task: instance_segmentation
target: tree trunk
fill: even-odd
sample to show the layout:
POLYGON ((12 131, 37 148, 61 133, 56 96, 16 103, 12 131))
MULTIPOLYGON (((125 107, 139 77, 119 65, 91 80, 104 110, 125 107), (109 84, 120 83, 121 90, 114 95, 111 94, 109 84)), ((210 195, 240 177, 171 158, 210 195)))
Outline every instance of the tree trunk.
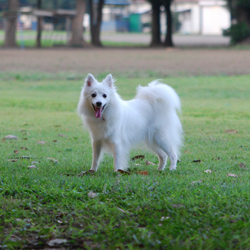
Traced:
POLYGON ((161 40, 160 20, 160 4, 157 2, 152 1, 152 16, 151 33, 151 42, 150 46, 153 47, 161 46, 162 45, 161 40))
POLYGON ((16 41, 16 32, 17 14, 19 5, 19 1, 17 0, 9 0, 8 5, 9 3, 9 9, 5 16, 6 16, 5 36, 4 45, 4 46, 9 47, 15 47, 17 46, 16 41))
MULTIPOLYGON (((36 46, 37 48, 41 48, 41 40, 42 26, 42 22, 43 18, 38 16, 37 17, 37 29, 36 42, 36 46)), ((42 8, 42 0, 37 0, 37 8, 38 10, 42 8)))
POLYGON ((104 3, 104 0, 100 0, 97 7, 97 11, 95 8, 94 10, 93 2, 94 1, 90 0, 90 17, 91 35, 91 44, 96 46, 101 47, 102 45, 100 38, 101 25, 102 21, 102 11, 104 3))
POLYGON ((84 42, 83 33, 84 32, 83 25, 83 17, 86 11, 86 0, 76 0, 76 15, 73 20, 72 25, 72 35, 70 40, 69 45, 73 47, 84 47, 86 44, 85 40, 84 42))
POLYGON ((163 6, 165 6, 166 16, 166 25, 167 29, 165 38, 164 45, 166 47, 173 47, 174 45, 173 46, 172 35, 172 18, 171 7, 170 9, 171 5, 171 4, 170 0, 168 0, 166 4, 163 6))
POLYGON ((242 6, 238 6, 236 12, 237 10, 237 18, 238 22, 242 22, 246 23, 250 28, 250 9, 241 7, 242 6))

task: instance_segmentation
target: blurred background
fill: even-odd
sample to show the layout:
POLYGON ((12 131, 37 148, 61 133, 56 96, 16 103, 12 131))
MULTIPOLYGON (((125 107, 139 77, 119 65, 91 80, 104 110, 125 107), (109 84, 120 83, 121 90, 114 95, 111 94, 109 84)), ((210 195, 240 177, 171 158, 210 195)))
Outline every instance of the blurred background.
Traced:
POLYGON ((47 47, 60 46, 85 47, 90 44, 94 46, 149 46, 153 47, 192 46, 226 46, 239 43, 250 44, 250 0, 148 0, 27 0, 0 0, 0 46, 9 47, 47 47))

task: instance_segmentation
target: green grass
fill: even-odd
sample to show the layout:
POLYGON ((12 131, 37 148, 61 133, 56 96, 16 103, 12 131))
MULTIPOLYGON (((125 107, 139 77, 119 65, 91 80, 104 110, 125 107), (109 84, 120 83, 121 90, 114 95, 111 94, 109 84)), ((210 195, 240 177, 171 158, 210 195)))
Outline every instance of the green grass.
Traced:
MULTIPOLYGON (((66 46, 67 43, 66 38, 66 32, 64 31, 43 31, 42 34, 41 46, 47 48, 55 46, 66 46), (58 37, 65 37, 65 39, 62 38, 62 40, 58 40, 58 37), (57 40, 53 39, 57 38, 57 40)), ((25 48, 36 47, 36 32, 34 31, 17 31, 16 35, 17 37, 17 46, 21 47, 24 46, 25 48), (22 41, 20 40, 23 35, 26 38, 22 41), (29 38, 27 39, 28 36, 33 37, 35 38, 29 38)), ((127 42, 118 42, 106 41, 102 41, 103 46, 112 47, 148 47, 147 45, 139 43, 127 42)), ((4 37, 4 32, 0 30, 0 36, 4 37)), ((4 40, 0 40, 0 46, 3 46, 4 42, 4 40)), ((91 41, 87 40, 85 40, 89 43, 91 41)), ((119 36, 119 33, 116 34, 119 36)))
MULTIPOLYGON (((106 47, 148 47, 144 44, 136 43, 122 42, 118 42, 102 41, 102 45, 106 47)), ((50 47, 61 46, 65 46, 67 45, 66 41, 63 40, 57 41, 43 39, 41 42, 41 47, 49 48, 50 47)), ((17 42, 17 46, 21 47, 24 46, 25 48, 36 47, 36 43, 35 39, 31 39, 27 40, 24 40, 22 43, 19 39, 17 42)), ((3 46, 4 42, 2 41, 0 41, 0 46, 3 46)), ((89 42, 88 40, 87 42, 89 42)))
MULTIPOLYGON (((185 143, 177 170, 172 172, 167 169, 163 172, 158 172, 155 166, 147 166, 144 161, 129 162, 131 175, 127 176, 113 173, 113 159, 106 155, 96 175, 79 177, 80 173, 89 169, 91 164, 91 150, 90 139, 87 133, 83 131, 80 119, 75 112, 82 84, 80 80, 57 80, 42 78, 37 79, 22 75, 14 80, 8 78, 0 80, 0 139, 10 134, 17 136, 17 140, 0 140, 0 247, 8 249, 16 248, 31 249, 48 247, 51 239, 66 239, 65 247, 69 249, 75 248, 82 249, 168 249, 250 249, 250 217, 249 213, 250 205, 250 175, 249 171, 250 163, 250 97, 249 86, 250 76, 165 78, 164 82, 174 87, 180 96, 183 107, 181 118, 185 133, 185 143), (38 161, 37 169, 28 169, 32 161, 38 161), (142 176, 136 173, 142 170, 148 171, 148 176, 142 176), (90 190, 98 195, 94 198, 87 197, 90 190), (233 134, 225 133, 226 130, 238 130, 233 134), (230 173, 237 174, 237 178, 226 176, 230 173), (240 168, 239 163, 245 163, 246 169, 240 168), (22 160, 21 155, 32 158, 22 160), (50 161, 47 157, 52 157, 58 161, 50 161), (204 173, 209 168, 213 173, 204 173), (18 159, 12 163, 7 159, 18 159), (199 179, 203 182, 191 184, 199 179), (41 140, 47 144, 37 144, 41 140), (67 136, 60 138, 59 133, 67 136), (192 160, 201 160, 198 164, 192 160)), ((116 83, 119 92, 125 100, 134 97, 136 85, 146 85, 151 79, 132 79, 120 78, 116 83)), ((130 155, 144 154, 147 160, 158 164, 157 156, 137 148, 130 155)))

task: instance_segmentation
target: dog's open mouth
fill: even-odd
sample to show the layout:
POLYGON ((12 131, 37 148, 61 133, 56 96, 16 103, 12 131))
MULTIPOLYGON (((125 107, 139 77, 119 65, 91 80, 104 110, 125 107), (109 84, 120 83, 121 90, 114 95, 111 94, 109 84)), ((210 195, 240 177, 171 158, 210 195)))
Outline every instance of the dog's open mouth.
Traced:
POLYGON ((101 107, 96 107, 93 103, 92 105, 95 112, 95 116, 96 118, 100 118, 102 116, 102 112, 103 112, 106 105, 105 103, 105 105, 101 107))

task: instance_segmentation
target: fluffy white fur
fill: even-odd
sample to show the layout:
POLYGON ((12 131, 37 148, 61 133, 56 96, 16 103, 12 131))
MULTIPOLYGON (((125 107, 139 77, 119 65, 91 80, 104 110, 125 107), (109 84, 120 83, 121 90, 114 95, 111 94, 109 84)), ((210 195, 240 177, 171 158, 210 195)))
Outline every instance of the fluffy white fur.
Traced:
POLYGON ((128 168, 128 157, 131 147, 144 143, 153 151, 158 155, 159 161, 158 170, 163 170, 167 162, 168 155, 170 159, 170 170, 176 169, 177 160, 179 155, 179 150, 182 143, 182 126, 176 111, 181 109, 179 97, 173 89, 166 84, 162 84, 157 81, 151 82, 148 86, 144 87, 139 86, 137 90, 137 94, 133 100, 127 101, 122 100, 117 93, 114 85, 114 81, 110 73, 102 82, 98 82, 90 73, 86 79, 85 84, 81 92, 80 99, 78 106, 78 112, 89 131, 92 139, 93 157, 91 170, 97 171, 102 152, 107 151, 112 152, 114 159, 114 171, 125 170, 128 168))

